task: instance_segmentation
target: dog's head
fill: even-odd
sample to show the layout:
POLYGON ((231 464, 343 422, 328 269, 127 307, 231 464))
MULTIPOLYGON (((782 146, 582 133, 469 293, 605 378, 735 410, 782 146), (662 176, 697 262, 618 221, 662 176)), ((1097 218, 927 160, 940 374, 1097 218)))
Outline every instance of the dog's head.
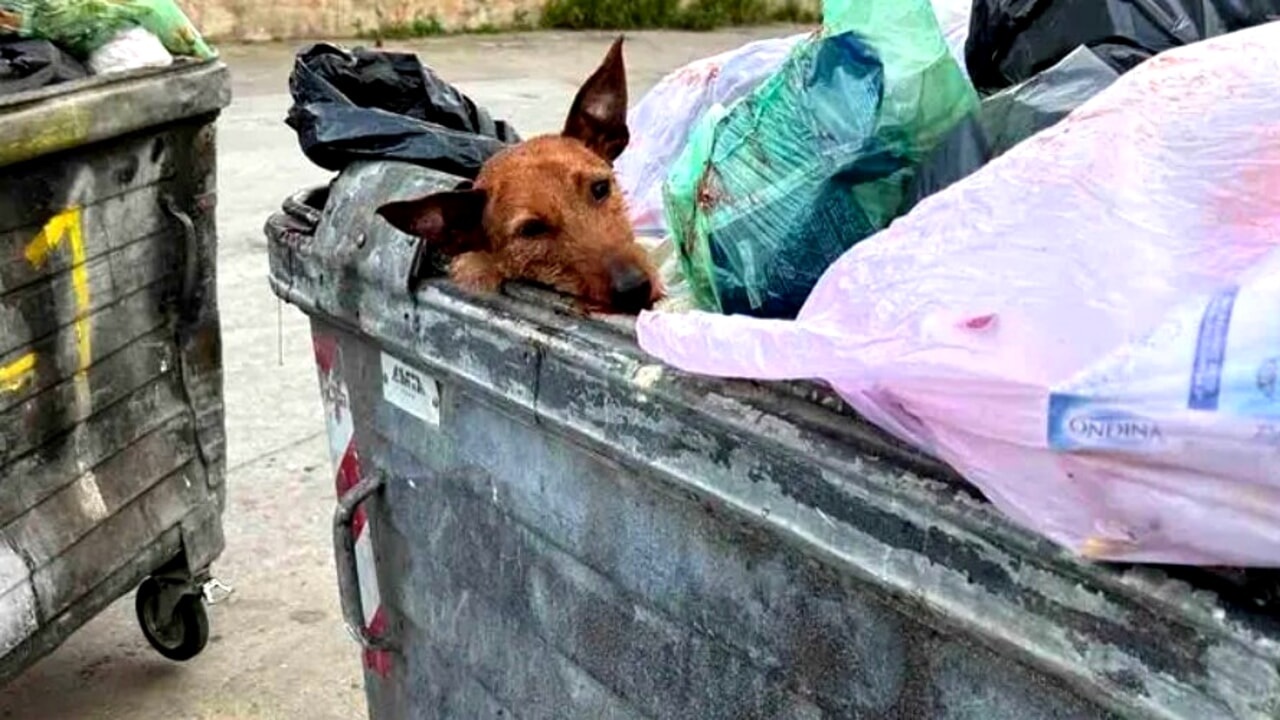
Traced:
POLYGON ((529 280, 580 298, 591 309, 631 314, 650 307, 662 294, 655 270, 643 248, 637 244, 611 165, 628 144, 626 75, 619 37, 600 66, 578 91, 561 134, 534 138, 499 152, 484 165, 472 187, 381 206, 378 213, 403 232, 417 236, 452 260, 450 276, 461 285, 477 290, 494 290, 505 280, 529 280))

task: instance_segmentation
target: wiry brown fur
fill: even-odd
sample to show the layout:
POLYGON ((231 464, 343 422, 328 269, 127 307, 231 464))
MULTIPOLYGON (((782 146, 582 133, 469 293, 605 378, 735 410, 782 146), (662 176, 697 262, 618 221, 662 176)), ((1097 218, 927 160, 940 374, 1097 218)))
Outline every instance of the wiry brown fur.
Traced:
POLYGON ((484 165, 472 187, 383 206, 377 212, 402 231, 418 236, 452 258, 450 276, 459 285, 478 291, 495 291, 504 281, 520 279, 536 282, 578 297, 590 309, 633 313, 648 307, 662 295, 657 275, 645 251, 637 244, 611 165, 630 139, 625 120, 627 100, 621 38, 617 39, 601 65, 579 90, 561 134, 537 137, 498 153, 484 165))

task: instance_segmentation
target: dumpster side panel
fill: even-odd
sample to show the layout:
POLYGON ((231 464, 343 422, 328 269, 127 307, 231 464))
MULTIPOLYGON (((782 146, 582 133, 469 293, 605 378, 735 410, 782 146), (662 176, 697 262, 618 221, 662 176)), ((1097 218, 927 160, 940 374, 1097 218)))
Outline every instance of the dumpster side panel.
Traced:
POLYGON ((441 425, 434 426, 386 399, 381 349, 345 335, 344 360, 365 472, 385 472, 389 482, 383 498, 370 504, 382 599, 393 619, 390 634, 404 655, 391 680, 369 679, 374 718, 495 717, 494 709, 511 708, 520 718, 818 718, 822 717, 1091 718, 1109 715, 1030 670, 955 636, 922 623, 857 582, 704 499, 662 491, 620 465, 502 410, 458 384, 441 384, 441 425))
POLYGON ((0 105, 0 125, 16 128, 49 115, 88 121, 80 143, 52 142, 43 156, 29 143, 0 150, 0 176, 0 617, 0 679, 10 677, 60 644, 67 635, 149 575, 172 563, 198 576, 221 553, 224 458, 221 353, 215 289, 215 175, 213 123, 226 86, 225 70, 208 68, 131 80, 11 109, 0 105), (103 125, 88 111, 97 106, 133 108, 103 125), (156 100, 149 117, 138 110, 141 95, 156 100))

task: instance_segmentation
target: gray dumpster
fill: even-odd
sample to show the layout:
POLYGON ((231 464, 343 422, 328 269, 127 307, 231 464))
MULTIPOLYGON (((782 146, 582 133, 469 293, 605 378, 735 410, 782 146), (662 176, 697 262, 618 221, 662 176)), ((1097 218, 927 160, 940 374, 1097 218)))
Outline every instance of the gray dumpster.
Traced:
POLYGON ((112 601, 137 588, 135 603, 144 634, 162 654, 179 661, 201 650, 209 631, 200 593, 211 563, 222 551, 224 447, 220 335, 215 292, 215 117, 229 101, 228 73, 222 64, 190 62, 164 69, 93 78, 0 98, 0 683, 44 656, 112 601))
POLYGON ((351 166, 330 188, 293 200, 267 223, 274 291, 309 314, 340 495, 334 531, 344 611, 365 652, 367 703, 374 720, 442 718, 666 718, 696 720, 862 718, 1013 720, 1108 717, 1258 720, 1280 718, 1280 635, 1273 574, 1087 565, 1009 523, 944 467, 901 446, 859 420, 833 396, 814 386, 712 381, 662 368, 637 349, 626 321, 580 318, 552 297, 514 287, 501 296, 472 296, 434 279, 409 291, 415 243, 373 216, 378 204, 452 186, 455 180, 400 163, 351 166))

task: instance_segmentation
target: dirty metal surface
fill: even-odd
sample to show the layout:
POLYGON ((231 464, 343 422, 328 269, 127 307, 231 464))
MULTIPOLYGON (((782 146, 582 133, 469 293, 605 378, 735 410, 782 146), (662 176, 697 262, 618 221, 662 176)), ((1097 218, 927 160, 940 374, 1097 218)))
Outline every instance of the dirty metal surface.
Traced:
POLYGON ((166 124, 217 112, 230 103, 230 87, 225 66, 217 62, 197 63, 181 61, 167 68, 137 70, 117 75, 99 76, 0 98, 0 115, 5 119, 0 125, 0 168, 166 124))
POLYGON ((177 561, 193 574, 203 571, 221 553, 224 458, 221 358, 215 284, 215 117, 228 100, 226 68, 208 63, 90 83, 77 90, 9 100, 0 107, 0 681, 8 679, 60 644, 70 633, 161 566, 177 561))
POLYGON ((845 718, 1275 718, 1280 711, 1280 623, 1259 594, 1187 581, 1197 574, 1086 564, 1011 524, 936 463, 901 448, 811 388, 698 379, 655 364, 637 349, 625 324, 580 318, 544 297, 470 296, 435 281, 411 296, 404 290, 414 244, 372 216, 377 204, 452 185, 452 180, 407 165, 371 164, 352 168, 335 183, 317 234, 282 233, 268 243, 275 292, 312 316, 315 337, 336 342, 363 472, 383 474, 388 485, 367 506, 378 580, 396 654, 389 676, 366 675, 373 718, 845 718), (421 398, 437 398, 432 413, 408 401, 383 368, 387 356, 411 368, 421 398))

